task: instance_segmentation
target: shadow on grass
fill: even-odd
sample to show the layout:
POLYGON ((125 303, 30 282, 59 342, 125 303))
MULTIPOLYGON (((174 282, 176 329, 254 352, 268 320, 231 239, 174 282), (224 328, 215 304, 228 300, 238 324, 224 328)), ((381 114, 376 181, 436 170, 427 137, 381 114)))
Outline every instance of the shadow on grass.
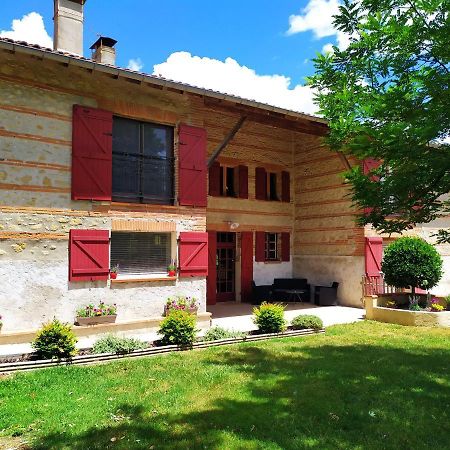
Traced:
MULTIPOLYGON (((106 449, 110 448, 131 449, 151 448, 190 449, 280 449, 448 449, 450 409, 450 394, 448 353, 441 350, 410 350, 362 345, 305 347, 287 342, 280 353, 270 352, 270 347, 246 344, 231 348, 227 351, 212 352, 205 357, 206 364, 231 367, 232 373, 245 375, 246 383, 241 387, 237 396, 223 385, 223 394, 214 400, 212 395, 203 405, 183 414, 158 414, 142 405, 137 398, 121 406, 117 424, 107 427, 94 427, 78 435, 75 430, 43 436, 33 449, 106 449)), ((206 386, 197 396, 208 396, 208 390, 218 386, 206 386)))

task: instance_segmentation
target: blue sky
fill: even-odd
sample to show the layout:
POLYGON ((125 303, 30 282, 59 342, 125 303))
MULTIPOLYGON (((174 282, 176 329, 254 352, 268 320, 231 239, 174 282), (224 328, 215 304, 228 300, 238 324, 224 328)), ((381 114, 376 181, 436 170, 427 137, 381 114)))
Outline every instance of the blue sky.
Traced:
MULTIPOLYGON (((166 0, 162 1, 144 0, 87 0, 85 7, 84 46, 84 56, 90 56, 89 46, 96 40, 98 34, 110 36, 118 40, 117 49, 117 65, 132 68, 207 87, 307 112, 312 112, 311 94, 308 88, 302 88, 304 77, 314 72, 311 60, 316 53, 328 48, 330 44, 342 44, 343 38, 332 28, 331 15, 336 12, 338 0, 230 0, 219 2, 208 0, 166 0)), ((53 36, 53 0, 24 0, 13 2, 2 1, 0 8, 0 36, 4 36, 46 42, 53 36), (43 17, 43 27, 36 14, 23 19, 33 11, 43 17), (12 20, 24 21, 12 26, 12 20)))

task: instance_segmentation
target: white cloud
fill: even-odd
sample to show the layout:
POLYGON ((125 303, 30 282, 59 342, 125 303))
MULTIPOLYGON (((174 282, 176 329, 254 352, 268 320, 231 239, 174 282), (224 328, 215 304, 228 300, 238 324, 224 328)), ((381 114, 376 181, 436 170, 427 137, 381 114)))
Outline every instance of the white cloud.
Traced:
POLYGON ((144 65, 139 57, 134 59, 133 58, 129 60, 127 67, 128 69, 139 72, 140 71, 143 69, 144 65))
POLYGON ((333 15, 335 15, 339 12, 338 8, 340 4, 338 0, 310 0, 306 7, 302 9, 301 14, 297 15, 291 15, 289 18, 289 28, 286 34, 290 35, 311 30, 316 38, 320 38, 336 34, 336 31, 333 25, 333 15))
MULTIPOLYGON (((333 16, 339 14, 339 7, 341 4, 339 0, 310 0, 304 9, 301 10, 301 14, 297 15, 291 15, 289 18, 289 28, 286 34, 291 35, 307 31, 311 31, 317 39, 330 36, 335 36, 337 47, 342 50, 346 49, 350 42, 350 36, 340 31, 336 30, 333 24, 333 16)), ((322 48, 322 53, 328 53, 332 52, 332 43, 327 43, 322 48)))
POLYGON ((23 16, 22 19, 15 19, 12 21, 11 30, 0 30, 0 37, 14 39, 12 40, 25 41, 31 44, 37 44, 43 47, 53 48, 53 40, 47 32, 41 15, 35 12, 31 12, 23 16))
POLYGON ((165 62, 154 66, 154 74, 177 81, 249 99, 292 110, 313 114, 318 110, 313 101, 313 93, 309 87, 300 85, 291 86, 291 78, 281 75, 259 75, 254 70, 240 64, 235 60, 229 57, 224 61, 203 57, 193 56, 187 52, 176 52, 171 54, 165 62))

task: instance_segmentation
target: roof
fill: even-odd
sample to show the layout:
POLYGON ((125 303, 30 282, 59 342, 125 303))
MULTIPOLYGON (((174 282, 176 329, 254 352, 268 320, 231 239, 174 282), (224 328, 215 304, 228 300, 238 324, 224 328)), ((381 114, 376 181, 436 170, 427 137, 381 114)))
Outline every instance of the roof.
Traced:
POLYGON ((237 96, 176 81, 157 75, 149 74, 99 62, 92 59, 57 50, 54 50, 34 44, 30 44, 24 41, 17 41, 7 38, 0 38, 0 49, 5 49, 14 52, 18 52, 38 56, 42 59, 48 59, 63 62, 69 65, 74 65, 123 77, 140 81, 144 81, 152 84, 181 90, 203 96, 227 101, 259 109, 265 111, 277 113, 293 119, 304 119, 323 124, 327 124, 326 120, 317 116, 282 108, 237 96))

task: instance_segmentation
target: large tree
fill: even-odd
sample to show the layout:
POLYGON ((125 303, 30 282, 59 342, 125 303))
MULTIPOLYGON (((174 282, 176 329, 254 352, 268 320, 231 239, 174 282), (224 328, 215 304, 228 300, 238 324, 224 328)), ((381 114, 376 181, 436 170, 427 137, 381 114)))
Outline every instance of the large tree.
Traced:
MULTIPOLYGON (((359 166, 347 172, 346 177, 352 188, 353 201, 363 212, 358 220, 362 224, 371 224, 380 232, 401 232, 419 223, 426 223, 450 211, 450 89, 450 0, 345 0, 334 22, 336 28, 350 37, 350 44, 345 50, 334 47, 332 52, 318 56, 315 60, 316 73, 308 80, 317 91, 317 101, 323 116, 329 120, 330 133, 326 140, 332 150, 357 157, 361 161, 380 161, 381 165, 366 165, 366 170, 359 166)), ((440 239, 449 241, 448 231, 441 230, 440 239)))

